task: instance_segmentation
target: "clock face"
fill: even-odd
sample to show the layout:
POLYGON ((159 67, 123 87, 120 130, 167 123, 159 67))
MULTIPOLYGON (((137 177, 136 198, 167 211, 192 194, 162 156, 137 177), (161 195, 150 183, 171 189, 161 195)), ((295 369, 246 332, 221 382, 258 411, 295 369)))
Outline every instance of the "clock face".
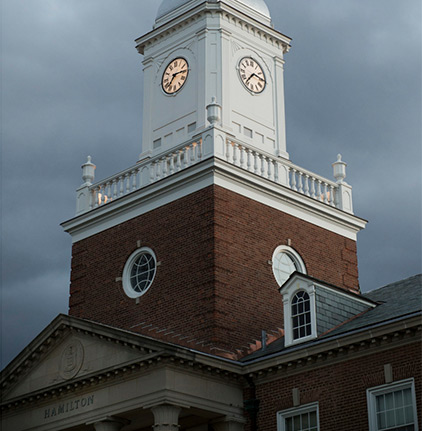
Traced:
POLYGON ((172 60, 166 68, 163 74, 162 81, 162 85, 163 91, 167 94, 174 94, 182 88, 186 81, 189 72, 188 65, 187 61, 183 58, 177 58, 172 60))
POLYGON ((240 61, 239 66, 239 75, 242 82, 247 89, 253 93, 256 94, 263 92, 266 86, 266 80, 265 75, 262 68, 258 62, 253 59, 249 57, 245 57, 240 61))

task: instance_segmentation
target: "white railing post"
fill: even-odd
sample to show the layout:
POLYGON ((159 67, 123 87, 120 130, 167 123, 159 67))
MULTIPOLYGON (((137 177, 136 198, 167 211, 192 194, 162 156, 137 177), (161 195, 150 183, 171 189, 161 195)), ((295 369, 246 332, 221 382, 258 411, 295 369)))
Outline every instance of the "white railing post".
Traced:
POLYGON ((83 171, 82 175, 83 183, 77 190, 76 205, 76 215, 87 211, 92 208, 92 194, 90 188, 95 177, 95 171, 96 167, 91 161, 91 156, 87 156, 87 162, 81 167, 83 171))
POLYGON ((338 154, 337 161, 332 164, 335 178, 337 183, 336 204, 337 208, 347 212, 353 214, 352 191, 352 187, 343 180, 346 178, 346 167, 347 165, 344 161, 343 163, 341 154, 338 154))

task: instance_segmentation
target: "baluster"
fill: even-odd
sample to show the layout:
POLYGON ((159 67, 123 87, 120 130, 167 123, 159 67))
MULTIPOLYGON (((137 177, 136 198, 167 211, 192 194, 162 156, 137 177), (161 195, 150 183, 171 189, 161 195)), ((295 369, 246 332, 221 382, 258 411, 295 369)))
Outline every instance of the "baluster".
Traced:
POLYGON ((137 176, 139 171, 140 170, 136 169, 132 171, 132 191, 135 191, 137 188, 137 176))
POLYGON ((94 190, 94 207, 97 208, 99 206, 100 202, 99 203, 100 198, 99 195, 100 191, 100 187, 96 187, 94 190))
POLYGON ((272 172, 271 168, 272 164, 272 160, 271 158, 267 158, 267 178, 271 180, 272 178, 272 172))
POLYGON ((170 175, 172 175, 173 174, 175 169, 174 166, 174 160, 175 156, 173 152, 170 156, 170 175))
POLYGON ((188 166, 188 165, 189 159, 188 161, 189 153, 189 147, 185 147, 184 150, 184 168, 187 168, 188 166))
POLYGON ((317 180, 313 177, 311 177, 311 196, 314 200, 316 198, 315 181, 317 180))
POLYGON ((203 150, 202 143, 202 139, 200 139, 197 145, 198 145, 198 159, 199 161, 202 160, 203 156, 203 150))
POLYGON ((113 199, 116 199, 117 197, 117 186, 118 178, 114 178, 113 181, 113 196, 112 194, 113 199))
POLYGON ((279 181, 279 175, 278 164, 276 160, 273 160, 274 170, 274 181, 278 183, 279 181))
POLYGON ((125 181, 126 189, 125 194, 131 193, 130 192, 130 172, 127 172, 125 175, 125 181))
POLYGON ((238 161, 237 153, 238 145, 235 143, 233 143, 233 164, 236 165, 237 165, 237 159, 238 161))
POLYGON ((226 161, 229 162, 230 162, 230 148, 231 144, 230 141, 227 140, 226 143, 226 161))
POLYGON ((265 173, 266 157, 263 155, 261 155, 261 166, 260 173, 261 177, 265 177, 265 173))
POLYGON ((331 206, 335 206, 334 199, 334 187, 335 186, 331 185, 329 187, 329 205, 331 206))
POLYGON ((251 157, 252 151, 249 149, 245 150, 247 151, 247 170, 250 171, 251 171, 252 165, 251 157))
POLYGON ((304 186, 303 191, 306 196, 310 196, 309 189, 309 175, 305 173, 304 176, 304 186))
POLYGON ((190 146, 190 165, 193 165, 195 162, 196 143, 192 143, 190 146))
POLYGON ((162 168, 162 159, 160 159, 156 161, 155 168, 156 170, 155 175, 155 179, 156 181, 160 179, 162 176, 163 169, 162 168))
POLYGON ((303 194, 303 173, 300 171, 298 171, 298 191, 303 194))
POLYGON ((178 171, 180 171, 182 168, 181 155, 182 157, 182 150, 180 150, 177 152, 176 169, 178 171))
POLYGON ((323 193, 324 203, 328 204, 328 184, 324 182, 323 187, 323 193))
POLYGON ((163 173, 162 177, 164 178, 167 177, 168 173, 168 156, 164 156, 162 159, 163 173))
POLYGON ((90 189, 89 202, 89 208, 90 210, 94 208, 96 205, 96 189, 90 189))
POLYGON ((155 162, 152 162, 150 165, 149 170, 150 168, 150 183, 153 183, 155 179, 155 162))
POLYGON ((259 169, 258 171, 259 167, 258 163, 259 157, 259 153, 257 152, 252 153, 254 154, 254 172, 255 174, 259 174, 259 169))
POLYGON ((100 205, 104 205, 106 202, 106 186, 104 183, 101 187, 101 201, 100 205))
POLYGON ((245 168, 245 148, 242 146, 240 146, 240 167, 245 168))
POLYGON ((296 182, 296 169, 292 168, 291 169, 291 189, 295 191, 297 191, 296 182))
POLYGON ((107 189, 106 196, 106 202, 109 202, 107 201, 112 200, 112 189, 111 187, 112 183, 110 180, 106 185, 107 189))
POLYGON ((322 181, 318 179, 317 188, 317 199, 320 201, 324 200, 322 198, 322 191, 321 187, 322 181))

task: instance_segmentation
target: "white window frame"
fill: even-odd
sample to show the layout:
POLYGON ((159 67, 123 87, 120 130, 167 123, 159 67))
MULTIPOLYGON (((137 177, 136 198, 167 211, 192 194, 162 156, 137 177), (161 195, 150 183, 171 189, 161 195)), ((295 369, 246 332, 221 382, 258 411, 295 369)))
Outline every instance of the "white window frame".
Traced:
POLYGON ((285 345, 286 347, 308 341, 317 338, 316 306, 316 290, 315 286, 312 282, 301 280, 297 280, 283 295, 284 324, 285 334, 285 345), (292 309, 292 301, 297 292, 301 290, 305 291, 309 295, 310 301, 311 327, 311 334, 305 337, 294 339, 293 336, 292 309))
POLYGON ((150 248, 146 247, 141 247, 133 252, 129 257, 124 267, 122 275, 122 283, 125 294, 130 298, 137 298, 145 294, 150 288, 154 280, 157 270, 157 261, 155 253, 150 248), (140 292, 135 291, 132 286, 130 278, 132 267, 134 263, 137 259, 141 253, 149 253, 153 257, 155 264, 155 269, 153 277, 150 281, 148 287, 144 291, 140 292))
POLYGON ((280 253, 284 253, 288 255, 294 262, 297 268, 297 271, 306 274, 306 268, 304 263, 300 255, 291 247, 284 245, 279 245, 274 251, 272 257, 272 266, 273 274, 279 286, 283 286, 284 282, 280 284, 276 276, 276 270, 275 266, 276 262, 276 256, 280 253))
POLYGON ((277 412, 277 431, 285 431, 285 419, 302 414, 311 412, 316 410, 317 419, 317 423, 318 431, 320 430, 319 417, 319 405, 318 401, 313 403, 277 412))
POLYGON ((376 407, 376 397, 388 393, 411 388, 413 406, 414 422, 414 430, 417 431, 419 430, 418 425, 418 421, 416 401, 414 378, 410 378, 412 379, 408 379, 367 389, 367 403, 368 409, 369 431, 380 431, 377 424, 376 407))

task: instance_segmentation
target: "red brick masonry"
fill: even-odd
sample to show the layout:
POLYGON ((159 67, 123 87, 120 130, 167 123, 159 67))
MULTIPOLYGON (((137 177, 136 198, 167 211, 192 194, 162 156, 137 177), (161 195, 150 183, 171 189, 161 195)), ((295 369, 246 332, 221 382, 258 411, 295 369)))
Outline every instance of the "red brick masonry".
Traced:
MULTIPOLYGON (((358 281, 356 245, 353 241, 218 186, 211 186, 76 243, 73 247, 69 314, 121 328, 148 334, 145 325, 187 336, 185 343, 202 341, 232 351, 260 338, 261 330, 275 330, 283 326, 282 301, 269 262, 276 247, 291 240, 291 245, 302 257, 309 275, 344 288, 358 291, 358 281), (138 242, 153 249, 160 263, 152 287, 139 299, 139 304, 125 295, 120 282, 115 279, 121 277, 126 260, 137 247, 138 242)), ((158 337, 156 330, 152 336, 158 337)))

